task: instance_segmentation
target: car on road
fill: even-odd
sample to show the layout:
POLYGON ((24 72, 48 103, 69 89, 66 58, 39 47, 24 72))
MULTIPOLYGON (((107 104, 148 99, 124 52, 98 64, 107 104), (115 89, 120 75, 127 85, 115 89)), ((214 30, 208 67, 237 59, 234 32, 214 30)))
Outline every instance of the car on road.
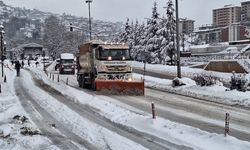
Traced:
POLYGON ((56 61, 55 70, 55 71, 59 68, 60 64, 60 59, 59 58, 54 61, 56 61))

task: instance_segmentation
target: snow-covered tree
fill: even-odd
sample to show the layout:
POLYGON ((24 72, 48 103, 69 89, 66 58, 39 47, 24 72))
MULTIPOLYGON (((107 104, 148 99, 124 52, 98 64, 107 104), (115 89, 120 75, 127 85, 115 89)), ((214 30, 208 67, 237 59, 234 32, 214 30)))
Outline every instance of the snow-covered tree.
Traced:
POLYGON ((170 58, 171 66, 173 63, 174 56, 176 52, 175 46, 176 28, 176 21, 174 15, 174 11, 175 11, 174 9, 172 0, 168 0, 166 10, 167 20, 166 27, 169 32, 169 38, 166 40, 168 40, 168 44, 166 48, 167 53, 170 58))
POLYGON ((175 48, 176 27, 175 23, 173 3, 172 0, 168 0, 166 10, 166 17, 159 18, 159 14, 157 11, 157 4, 155 0, 154 5, 152 11, 152 16, 147 21, 147 25, 139 25, 138 21, 136 21, 134 26, 133 24, 129 25, 129 19, 127 19, 124 32, 122 32, 120 41, 125 42, 129 44, 131 49, 131 54, 134 59, 140 61, 145 60, 150 63, 157 63, 166 64, 170 61, 172 65, 173 63, 174 57, 176 53, 175 48))
POLYGON ((160 27, 159 26, 159 21, 160 21, 159 17, 159 13, 157 11, 157 4, 155 0, 152 13, 152 17, 149 19, 148 20, 147 25, 146 34, 145 38, 147 42, 145 46, 145 52, 149 54, 150 55, 148 59, 147 57, 147 62, 158 63, 160 62, 159 58, 160 54, 160 43, 161 41, 159 37, 159 33, 158 31, 160 27))
POLYGON ((82 36, 75 32, 71 32, 67 30, 66 26, 62 24, 58 18, 54 16, 51 16, 45 20, 44 35, 43 41, 44 43, 44 47, 47 48, 49 53, 52 58, 56 58, 57 57, 62 53, 67 52, 72 53, 76 53, 78 45, 83 41, 82 36))
POLYGON ((64 44, 63 37, 63 33, 66 31, 65 26, 63 26, 58 18, 54 16, 51 16, 46 19, 45 20, 44 34, 43 43, 44 47, 48 49, 49 54, 54 58, 58 56, 60 56, 59 55, 63 49, 63 42, 64 44))
POLYGON ((167 64, 167 61, 171 60, 170 59, 169 55, 168 54, 170 41, 169 37, 170 39, 170 31, 168 27, 167 26, 167 19, 163 17, 163 18, 160 23, 160 31, 159 29, 158 33, 160 36, 161 43, 160 44, 160 63, 163 64, 167 64))
POLYGON ((137 59, 138 52, 141 50, 137 49, 140 47, 138 47, 140 44, 140 40, 142 35, 144 31, 144 26, 140 26, 138 20, 136 20, 136 22, 134 26, 132 26, 131 38, 131 56, 135 59, 137 59))
POLYGON ((146 60, 145 59, 145 55, 144 50, 145 52, 145 47, 147 43, 145 35, 146 35, 146 28, 144 23, 142 23, 139 27, 137 32, 138 32, 137 36, 138 35, 137 39, 138 37, 138 44, 134 46, 135 52, 135 60, 140 61, 146 60))
POLYGON ((125 28, 124 32, 121 33, 120 38, 120 42, 122 42, 127 43, 129 39, 131 32, 131 26, 129 24, 129 18, 127 18, 127 20, 125 24, 125 28))

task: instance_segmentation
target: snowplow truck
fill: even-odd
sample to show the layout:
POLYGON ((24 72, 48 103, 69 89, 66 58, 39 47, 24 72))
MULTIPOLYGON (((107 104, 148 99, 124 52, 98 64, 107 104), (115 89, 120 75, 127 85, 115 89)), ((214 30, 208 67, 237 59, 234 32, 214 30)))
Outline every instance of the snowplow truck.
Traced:
POLYGON ((79 52, 77 55, 77 66, 78 70, 77 74, 77 78, 79 86, 83 88, 88 87, 94 89, 92 90, 100 91, 106 94, 131 95, 144 95, 144 81, 140 80, 134 80, 132 77, 132 68, 130 63, 131 59, 129 50, 127 45, 123 44, 107 44, 99 41, 97 42, 92 41, 79 46, 79 52))

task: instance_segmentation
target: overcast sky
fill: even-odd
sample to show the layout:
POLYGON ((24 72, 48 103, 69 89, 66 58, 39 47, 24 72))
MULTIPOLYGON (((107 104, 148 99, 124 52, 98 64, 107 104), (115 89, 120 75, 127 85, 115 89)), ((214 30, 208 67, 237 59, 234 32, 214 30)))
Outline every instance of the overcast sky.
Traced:
MULTIPOLYGON (((119 21, 125 22, 127 17, 131 19, 137 19, 140 21, 145 21, 144 17, 151 17, 152 8, 155 0, 94 0, 91 4, 91 15, 94 19, 98 19, 110 21, 114 22, 119 21)), ((225 5, 231 4, 240 6, 240 2, 247 1, 245 0, 179 0, 179 9, 180 17, 184 17, 186 18, 195 20, 195 26, 198 26, 212 23, 212 9, 217 8, 223 7, 225 5)), ((9 5, 23 7, 31 9, 35 8, 44 11, 52 12, 57 13, 61 13, 65 12, 68 14, 79 16, 88 17, 88 9, 87 5, 84 0, 2 0, 9 5)), ((165 13, 163 7, 165 7, 168 0, 156 0, 158 4, 158 11, 161 16, 165 13)), ((172 1, 175 2, 175 0, 172 1)))

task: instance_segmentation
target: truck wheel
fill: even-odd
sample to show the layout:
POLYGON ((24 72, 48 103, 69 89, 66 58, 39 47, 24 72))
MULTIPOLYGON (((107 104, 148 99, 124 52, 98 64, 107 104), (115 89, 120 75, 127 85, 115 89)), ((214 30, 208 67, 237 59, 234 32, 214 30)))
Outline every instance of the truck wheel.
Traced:
POLYGON ((82 88, 85 88, 86 87, 85 82, 85 78, 86 77, 82 76, 82 81, 81 79, 82 84, 82 88))
POLYGON ((84 88, 86 87, 85 83, 85 79, 84 75, 80 75, 79 82, 78 80, 79 84, 79 87, 84 88))
POLYGON ((93 87, 91 87, 93 91, 96 91, 96 84, 94 79, 93 78, 91 86, 93 87))
POLYGON ((82 83, 83 78, 81 74, 78 80, 78 84, 81 89, 83 86, 83 81, 82 83))
POLYGON ((79 87, 81 88, 82 86, 81 77, 79 77, 78 82, 79 87))
POLYGON ((96 86, 95 79, 97 76, 96 69, 95 71, 92 75, 91 82, 91 87, 93 91, 96 91, 96 86))

